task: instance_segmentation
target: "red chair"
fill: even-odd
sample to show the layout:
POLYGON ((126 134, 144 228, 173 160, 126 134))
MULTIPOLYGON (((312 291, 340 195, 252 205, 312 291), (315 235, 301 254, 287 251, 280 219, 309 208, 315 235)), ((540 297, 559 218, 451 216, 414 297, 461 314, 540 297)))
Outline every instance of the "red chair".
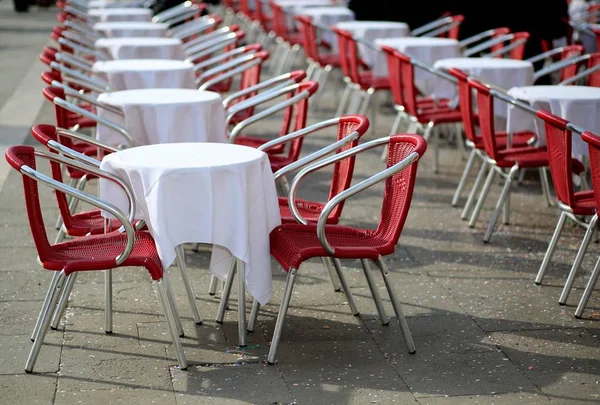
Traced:
MULTIPOLYGON (((400 67, 402 88, 404 93, 405 108, 408 115, 412 117, 412 122, 416 125, 416 129, 422 132, 425 139, 429 140, 435 126, 441 124, 458 123, 462 122, 462 117, 460 111, 451 107, 447 104, 434 105, 424 109, 422 105, 419 105, 415 79, 414 67, 411 58, 395 50, 394 55, 398 60, 400 67)), ((434 145, 434 156, 433 169, 436 174, 438 170, 439 152, 439 134, 434 145)), ((457 142, 462 142, 462 139, 457 139, 457 142)))
MULTIPOLYGON (((88 194, 58 182, 36 170, 36 158, 43 158, 51 161, 76 167, 80 170, 85 170, 86 166, 55 154, 40 154, 32 146, 13 146, 6 151, 6 159, 11 166, 22 174, 26 208, 34 243, 38 253, 38 262, 47 270, 54 271, 53 279, 34 330, 34 342, 25 367, 27 374, 32 372, 52 317, 58 302, 60 291, 65 283, 65 290, 72 286, 78 273, 82 271, 110 270, 119 267, 143 267, 147 269, 152 279, 157 282, 159 292, 175 349, 181 368, 187 368, 187 363, 179 337, 179 320, 174 313, 172 297, 164 280, 162 265, 153 240, 149 233, 144 231, 135 231, 127 216, 117 209, 88 194), (49 243, 39 200, 38 183, 82 200, 113 215, 124 225, 124 233, 115 232, 101 235, 86 236, 53 245, 49 243)), ((58 310, 62 310, 60 303, 58 310)))
MULTIPOLYGON (((427 144, 422 137, 414 135, 396 135, 391 137, 378 139, 356 147, 333 157, 319 162, 301 171, 294 181, 292 188, 308 173, 374 147, 388 145, 389 152, 388 156, 387 169, 359 183, 338 195, 327 204, 320 217, 317 224, 283 224, 272 231, 270 239, 272 255, 288 274, 286 285, 275 328, 267 361, 270 365, 274 363, 291 297, 296 274, 301 264, 308 259, 321 257, 332 258, 337 274, 342 273, 340 259, 360 259, 383 325, 389 322, 376 288, 368 269, 368 260, 374 261, 382 273, 398 321, 406 342, 409 353, 414 353, 415 349, 408 325, 387 276, 388 271, 382 257, 394 252, 409 210, 415 182, 418 161, 425 151, 427 144), (327 216, 341 202, 385 179, 385 189, 380 221, 376 230, 336 225, 326 225, 327 216)), ((292 205, 295 196, 291 193, 292 205)), ((340 276, 340 281, 344 284, 344 278, 340 276)), ((348 288, 346 284, 343 289, 348 292, 348 288)))
POLYGON ((596 212, 598 207, 594 198, 594 192, 590 190, 574 191, 573 178, 573 169, 575 161, 572 157, 572 130, 567 121, 546 111, 538 111, 537 116, 545 122, 546 137, 550 169, 558 204, 561 214, 545 255, 535 280, 536 284, 541 285, 567 217, 587 230, 568 277, 559 301, 561 305, 565 304, 584 255, 591 240, 596 226, 597 218, 596 212), (584 222, 580 217, 591 217, 589 223, 584 222))
MULTIPOLYGON (((510 191, 514 176, 521 168, 542 169, 549 166, 548 151, 546 147, 538 147, 532 146, 517 148, 499 149, 495 132, 493 119, 494 103, 494 97, 497 93, 482 83, 473 79, 469 79, 468 83, 477 94, 477 102, 479 114, 479 124, 482 134, 484 147, 490 169, 489 173, 469 222, 469 226, 473 227, 479 215, 496 174, 500 174, 505 180, 505 184, 489 222, 484 238, 485 244, 489 241, 501 211, 504 207, 504 223, 508 225, 510 191)), ((584 169, 580 162, 573 160, 573 173, 578 174, 582 173, 584 169)))
MULTIPOLYGON (((449 73, 457 79, 457 83, 459 95, 459 100, 463 126, 466 138, 466 145, 471 151, 460 180, 451 203, 453 207, 457 206, 462 192, 477 157, 482 160, 481 168, 470 193, 461 216, 462 219, 466 219, 471 209, 476 194, 480 186, 487 167, 487 162, 483 140, 483 138, 476 128, 479 122, 479 116, 473 103, 472 92, 468 83, 468 75, 464 72, 455 68, 450 68, 449 73)), ((527 131, 512 134, 512 142, 511 147, 525 147, 528 143, 536 137, 535 133, 527 131)), ((508 146, 508 133, 504 131, 495 131, 497 148, 504 149, 508 146)))
MULTIPOLYGON (((600 207, 600 138, 596 135, 590 132, 583 132, 582 139, 588 144, 589 148, 590 166, 593 192, 596 207, 600 207)), ((590 277, 583 294, 577 307, 575 313, 575 318, 581 318, 597 283, 600 276, 600 258, 596 263, 590 277)), ((586 238, 588 233, 592 233, 594 229, 593 225, 591 220, 586 234, 586 238)), ((593 218, 598 218, 597 212, 593 218)))
POLYGON ((300 34, 294 28, 288 25, 286 13, 282 7, 273 0, 269 0, 268 3, 271 9, 273 25, 273 31, 276 37, 277 45, 275 52, 276 59, 271 62, 273 67, 272 73, 277 74, 284 72, 290 69, 302 44, 302 39, 300 34))

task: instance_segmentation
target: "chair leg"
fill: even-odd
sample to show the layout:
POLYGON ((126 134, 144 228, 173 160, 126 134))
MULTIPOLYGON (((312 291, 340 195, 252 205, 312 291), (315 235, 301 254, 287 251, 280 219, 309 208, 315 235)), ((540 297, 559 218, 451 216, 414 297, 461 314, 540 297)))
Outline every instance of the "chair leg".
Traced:
POLYGON ((295 44, 291 47, 291 48, 290 52, 289 52, 287 57, 284 62, 282 69, 280 72, 280 74, 290 71, 293 67, 300 49, 301 49, 299 45, 295 44))
POLYGON ((346 111, 346 105, 348 102, 350 98, 352 90, 352 83, 349 81, 347 81, 339 105, 338 103, 338 108, 336 112, 336 117, 343 116, 346 111))
POLYGON ((466 220, 469 216, 472 206, 475 201, 478 192, 486 172, 487 168, 487 163, 484 159, 483 161, 475 181, 473 185, 461 214, 461 219, 466 220))
POLYGON ((245 274, 244 263, 239 259, 235 259, 236 263, 238 279, 238 334, 239 340, 238 347, 247 347, 246 330, 246 312, 245 289, 245 274))
POLYGON ((333 258, 332 257, 332 261, 336 272, 340 281, 342 288, 346 295, 347 299, 351 312, 354 316, 358 316, 359 312, 353 296, 347 283, 342 271, 342 267, 339 259, 333 258))
POLYGON ((483 239, 484 243, 489 243, 490 240, 499 216, 508 197, 512 186, 513 178, 515 174, 518 170, 518 166, 513 166, 510 170, 508 174, 502 191, 495 208, 489 221, 487 229, 483 239))
POLYGON ((68 304, 68 300, 72 291, 78 272, 74 272, 67 277, 65 284, 59 299, 57 308, 54 313, 54 315, 50 324, 50 328, 53 330, 56 330, 68 304))
POLYGON ((539 169, 541 183, 542 185, 542 190, 546 200, 547 206, 549 207, 553 206, 553 204, 550 191, 550 186, 547 171, 545 167, 543 167, 539 169))
POLYGON ((51 290, 48 308, 49 309, 42 314, 40 321, 40 325, 34 337, 34 341, 25 366, 25 370, 28 374, 32 372, 42 345, 58 300, 65 277, 65 272, 61 271, 58 275, 58 277, 53 278, 50 288, 51 290))
POLYGON ((196 302, 195 295, 189 275, 185 262, 185 254, 183 249, 183 245, 176 246, 176 256, 177 264, 180 270, 183 282, 185 287, 193 317, 196 324, 201 325, 203 321, 201 316, 196 302))
POLYGON ((373 299, 381 321, 382 325, 389 325, 390 320, 386 313, 379 291, 375 283, 371 274, 369 263, 368 259, 361 259, 361 262, 367 283, 371 292, 373 299))
POLYGON ((591 219, 586 232, 583 240, 581 244, 573 264, 560 296, 559 301, 559 305, 565 305, 580 267, 584 256, 591 241, 594 233, 596 229, 596 223, 598 219, 598 215, 596 213, 591 219))
MULTIPOLYGON (((433 172, 437 174, 438 173, 439 157, 439 145, 440 141, 439 136, 439 131, 434 134, 435 138, 434 143, 434 153, 433 168, 433 172)), ((433 122, 429 122, 425 128, 423 136, 429 143, 429 139, 434 131, 433 130, 434 126, 433 122)))
MULTIPOLYGON (((56 230, 60 230, 62 228, 63 222, 62 216, 59 213, 55 226, 56 230)), ((75 188, 76 188, 77 183, 77 179, 73 178, 72 177, 69 181, 69 186, 75 188)), ((67 197, 67 202, 70 206, 72 198, 72 197, 68 196, 70 197, 67 197)))
POLYGON ((216 323, 222 324, 224 319, 225 311, 227 307, 229 298, 236 272, 236 259, 232 258, 226 282, 222 292, 218 310, 216 318, 216 323))
POLYGON ((400 328, 406 343, 407 349, 410 354, 416 353, 416 350, 412 336, 407 322, 388 276, 389 271, 381 256, 376 262, 376 263, 380 270, 384 280, 385 284, 387 290, 400 328))
POLYGON ((598 281, 600 274, 600 257, 597 261, 595 266, 589 279, 584 292, 582 296, 575 312, 575 318, 581 318, 596 285, 598 281))
POLYGON ((503 224, 505 225, 509 225, 510 221, 510 205, 512 192, 511 189, 513 188, 509 189, 503 207, 503 224))
POLYGON ((374 91, 372 88, 370 88, 361 95, 363 95, 360 105, 359 103, 358 114, 362 115, 366 115, 368 109, 371 104, 371 101, 373 97, 374 91))
POLYGON ((112 276, 112 270, 104 270, 105 292, 105 333, 109 334, 112 333, 113 325, 113 310, 112 306, 113 302, 112 276))
MULTIPOLYGON (((390 135, 392 135, 396 134, 400 125, 402 121, 402 119, 405 114, 403 111, 398 111, 392 126, 391 128, 390 135)), ((387 154, 388 150, 387 145, 384 149, 380 158, 384 162, 387 158, 387 154)))
POLYGON ((60 228, 55 239, 54 244, 60 243, 61 242, 65 239, 66 235, 66 231, 63 223, 60 228))
POLYGON ((248 321, 247 332, 250 333, 254 332, 258 316, 260 310, 260 306, 259 302, 255 299, 254 298, 253 302, 249 319, 248 321))
POLYGON ((466 154, 465 144, 463 138, 463 126, 462 121, 458 123, 454 124, 454 128, 455 140, 458 149, 463 160, 466 154))
POLYGON ((187 369, 188 365, 178 331, 176 318, 179 317, 174 313, 174 309, 170 302, 168 289, 169 289, 168 285, 164 281, 165 279, 163 275, 163 279, 157 281, 157 285, 161 302, 162 304, 173 344, 180 367, 183 370, 187 369))
POLYGON ((460 199, 461 194, 474 164, 477 152, 477 151, 474 147, 470 153, 466 164, 451 203, 452 207, 456 207, 460 199))
POLYGON ((347 114, 357 114, 363 100, 363 92, 358 86, 352 85, 354 92, 353 90, 352 98, 351 96, 350 101, 348 109, 347 114))
POLYGON ((329 64, 323 68, 319 67, 320 73, 318 77, 319 87, 319 91, 315 94, 313 104, 317 110, 327 85, 328 78, 332 69, 332 68, 329 64))
POLYGON ((294 284, 295 278, 297 273, 297 269, 291 268, 288 273, 284 293, 278 315, 267 359, 268 364, 275 364, 276 356, 283 328, 287 314, 294 284))
POLYGON ((334 266, 330 257, 323 257, 322 260, 326 268, 332 284, 333 288, 335 292, 340 292, 341 288, 339 280, 336 274, 336 272, 334 266))
POLYGON ((182 327, 181 320, 178 310, 176 302, 173 294, 171 285, 169 280, 164 274, 162 279, 165 286, 165 291, 166 291, 172 313, 174 317, 175 326, 179 337, 184 337, 184 332, 182 327))
POLYGON ((60 272, 54 272, 52 279, 41 308, 38 317, 30 338, 33 343, 37 335, 41 326, 43 318, 50 310, 51 306, 50 304, 52 299, 52 295, 56 288, 56 283, 60 276, 60 272))
POLYGON ((468 226, 473 229, 478 218, 486 198, 489 192, 489 190, 496 174, 495 167, 491 167, 487 178, 481 191, 476 205, 471 215, 468 226))
POLYGON ((218 285, 218 278, 214 276, 211 276, 211 278, 209 288, 209 295, 213 296, 216 294, 216 290, 218 285))
POLYGON ((567 215, 563 210, 561 213, 548 247, 542 262, 535 279, 535 284, 540 285, 542 282, 555 249, 556 245, 561 234, 563 228, 566 221, 567 215))

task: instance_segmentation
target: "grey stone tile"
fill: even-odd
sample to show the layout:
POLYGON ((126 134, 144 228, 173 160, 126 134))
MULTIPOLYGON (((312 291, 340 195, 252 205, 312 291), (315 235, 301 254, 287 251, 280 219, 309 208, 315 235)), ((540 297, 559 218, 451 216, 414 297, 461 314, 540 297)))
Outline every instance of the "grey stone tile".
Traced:
POLYGON ((33 271, 23 270, 12 270, 0 273, 1 280, 0 295, 0 301, 43 300, 50 284, 53 272, 40 270, 33 271))
POLYGON ((4 325, 0 330, 0 335, 14 336, 15 335, 30 335, 33 329, 41 308, 42 306, 42 300, 38 301, 8 301, 0 303, 0 325, 4 325))
POLYGON ((527 393, 507 393, 509 394, 486 395, 464 396, 438 397, 419 398, 419 403, 423 405, 473 405, 480 404, 501 405, 524 404, 538 405, 539 404, 553 404, 554 402, 544 395, 527 393))
MULTIPOLYGON (((0 375, 23 374, 25 365, 33 343, 31 341, 29 335, 10 336, 0 335, 0 349, 3 353, 2 358, 3 364, 0 370, 0 375)), ((34 373, 56 373, 59 369, 61 354, 62 332, 55 332, 49 331, 46 336, 34 368, 34 373)))
POLYGON ((50 405, 54 404, 53 400, 56 387, 57 379, 55 375, 41 375, 37 374, 27 375, 0 375, 0 391, 2 394, 0 398, 0 403, 8 405, 17 403, 28 404, 39 404, 50 405), (35 389, 30 388, 35 387, 35 389))
POLYGON ((92 389, 94 390, 68 392, 62 391, 57 392, 54 404, 59 405, 70 405, 90 403, 130 404, 151 404, 174 405, 177 403, 173 392, 169 390, 149 389, 92 389))

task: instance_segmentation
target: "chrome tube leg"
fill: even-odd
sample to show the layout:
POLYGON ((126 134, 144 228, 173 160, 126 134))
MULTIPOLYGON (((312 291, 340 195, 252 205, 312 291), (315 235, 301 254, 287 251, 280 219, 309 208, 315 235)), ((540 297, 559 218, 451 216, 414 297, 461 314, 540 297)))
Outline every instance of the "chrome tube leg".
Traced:
POLYGON ((247 331, 250 333, 254 332, 258 316, 260 310, 260 306, 259 302, 255 299, 254 298, 253 302, 250 315, 248 322, 248 324, 247 331))
POLYGON ((435 140, 433 141, 434 145, 433 173, 438 173, 439 157, 439 146, 440 140, 439 135, 439 131, 433 131, 434 125, 432 122, 429 122, 425 128, 423 136, 425 140, 429 141, 433 134, 435 140))
POLYGON ((586 307, 597 283, 600 275, 600 257, 596 263, 589 280, 575 312, 575 318, 581 318, 586 307))
POLYGON ((596 214, 591 219, 586 232, 575 259, 566 281, 560 296, 559 301, 559 305, 565 305, 580 267, 584 256, 591 241, 594 233, 596 229, 596 223, 598 219, 598 215, 596 214))
POLYGON ((218 278, 214 276, 211 276, 211 278, 209 288, 209 295, 213 296, 216 294, 216 290, 218 285, 218 278))
POLYGON ((25 365, 25 370, 28 374, 32 372, 49 326, 50 321, 57 303, 65 277, 65 272, 61 271, 58 277, 52 279, 51 287, 51 291, 48 310, 43 313, 39 327, 34 338, 34 342, 25 365))
POLYGON ((202 319, 196 302, 195 295, 189 275, 185 262, 185 254, 183 249, 183 245, 176 246, 176 258, 177 264, 180 270, 183 282, 185 287, 189 302, 193 317, 196 324, 201 325, 203 321, 202 319))
POLYGON ((454 125, 455 141, 460 154, 463 159, 466 153, 466 151, 462 133, 463 131, 463 126, 462 122, 460 122, 455 124, 454 125))
POLYGON ((164 278, 157 281, 157 288, 159 292, 160 299, 163 307, 169 330, 178 361, 181 369, 183 370, 187 369, 188 365, 180 338, 177 326, 176 315, 169 299, 168 285, 164 283, 164 278))
POLYGON ((489 192, 489 190, 494 179, 497 170, 493 167, 491 167, 487 178, 481 191, 476 205, 469 221, 469 227, 474 227, 476 222, 478 218, 486 198, 489 192))
POLYGON ((475 181, 470 192, 462 212, 461 217, 462 220, 466 220, 469 216, 471 209, 476 197, 486 172, 487 168, 487 163, 484 159, 481 166, 475 181))
POLYGON ((385 284, 387 290, 399 325, 406 343, 407 349, 410 354, 416 353, 416 350, 412 336, 405 316, 404 315, 399 302, 394 291, 388 275, 389 271, 381 256, 376 262, 382 274, 385 284))
POLYGON ((557 243, 559 239, 567 217, 567 214, 562 210, 553 234, 542 262, 535 279, 535 284, 540 285, 542 282, 555 249, 557 243))
POLYGON ((226 282, 222 292, 218 310, 216 318, 216 322, 220 324, 223 323, 224 316, 227 306, 229 298, 236 272, 236 259, 232 258, 226 282))
POLYGON ((476 157, 477 151, 474 147, 470 153, 464 169, 459 182, 451 203, 452 207, 456 207, 460 199, 461 194, 474 164, 475 159, 476 157))
POLYGON ((50 328, 53 330, 56 330, 61 319, 64 313, 67 306, 69 297, 72 291, 78 272, 73 272, 75 273, 70 274, 66 279, 65 285, 63 289, 59 299, 57 308, 54 313, 54 315, 50 324, 50 328))
POLYGON ((105 292, 105 333, 109 334, 112 333, 113 325, 113 313, 112 308, 113 300, 112 277, 112 270, 104 270, 105 292))
POLYGON ((40 311, 30 338, 32 342, 35 341, 35 337, 36 337, 41 326, 43 317, 50 309, 50 303, 52 298, 52 294, 53 294, 56 288, 56 283, 60 276, 60 272, 55 271, 52 278, 40 311))
POLYGON ((291 48, 290 52, 289 52, 287 57, 284 62, 284 64, 281 71, 279 72, 282 74, 291 70, 293 67, 297 58, 297 56, 300 50, 300 46, 296 44, 294 44, 291 48))
POLYGON ((514 175, 518 170, 518 166, 513 166, 510 170, 505 181, 505 183, 498 200, 495 208, 489 221, 487 229, 483 239, 484 243, 488 243, 490 240, 495 227, 499 216, 508 197, 511 189, 514 175))
MULTIPOLYGON (((61 215, 59 213, 55 226, 55 230, 60 230, 63 224, 63 220, 61 215)), ((72 177, 69 181, 69 186, 76 188, 77 183, 77 179, 73 178, 72 177)), ((67 201, 68 205, 71 205, 72 197, 68 196, 67 197, 67 201)))
MULTIPOLYGON (((390 131, 390 136, 396 134, 397 131, 401 123, 403 115, 403 111, 398 111, 390 131)), ((387 153, 388 149, 386 145, 383 151, 380 158, 384 162, 387 158, 387 153)))
POLYGON ((509 189, 503 207, 503 224, 507 226, 510 222, 510 202, 511 196, 512 194, 511 189, 509 189))
POLYGON ((60 228, 55 239, 54 244, 56 244, 61 242, 65 239, 66 233, 66 229, 65 231, 64 223, 60 228))
POLYGON ((370 88, 363 94, 362 102, 359 106, 358 110, 360 115, 365 115, 371 103, 372 98, 374 93, 374 89, 370 88))
POLYGON ((245 275, 244 262, 239 259, 236 259, 236 264, 238 276, 238 327, 239 343, 239 347, 247 347, 246 330, 246 312, 245 289, 245 275))
POLYGON ((370 268, 369 263, 367 259, 361 259, 361 262, 368 286, 371 291, 372 296, 377 310, 381 321, 382 325, 389 325, 390 320, 386 313, 379 291, 376 284, 373 279, 370 268))
POLYGON ((313 105, 317 108, 324 93, 330 73, 332 69, 331 65, 327 65, 323 68, 320 68, 320 73, 318 77, 319 86, 319 90, 317 94, 315 94, 313 105))
POLYGON ((346 104, 347 104, 351 94, 352 89, 352 85, 351 82, 347 81, 337 110, 335 116, 338 117, 344 115, 344 114, 346 110, 346 104))
POLYGON ((347 283, 342 271, 342 267, 339 259, 333 258, 332 257, 332 261, 334 265, 335 270, 341 283, 342 289, 346 295, 347 299, 351 312, 354 316, 358 316, 359 312, 353 296, 347 283))
POLYGON ((353 93, 350 99, 349 105, 348 109, 346 113, 349 114, 357 114, 359 109, 362 102, 363 97, 362 90, 354 84, 352 85, 353 89, 353 93))
POLYGON ((286 62, 289 57, 289 56, 292 51, 292 47, 289 43, 285 42, 283 44, 284 49, 285 50, 281 51, 281 56, 275 69, 274 75, 278 75, 282 73, 285 66, 286 62))
POLYGON ((335 270, 334 266, 330 257, 323 257, 322 260, 326 268, 330 278, 333 288, 335 292, 339 292, 341 289, 340 283, 335 270))
POLYGON ((295 268, 291 268, 288 273, 282 301, 279 311, 267 359, 268 364, 275 364, 276 356, 283 328, 287 314, 297 271, 295 268))
POLYGON ((543 193, 545 197, 547 204, 548 207, 551 207, 553 204, 550 192, 550 186, 547 171, 545 167, 543 167, 539 169, 540 174, 540 178, 542 186, 543 193))
POLYGON ((313 75, 319 76, 320 74, 317 69, 317 65, 314 61, 310 60, 308 62, 308 66, 306 70, 306 79, 309 80, 313 80, 313 75))
POLYGON ((177 332, 179 337, 184 337, 184 332, 182 326, 181 320, 171 286, 170 281, 165 272, 163 275, 162 282, 165 286, 165 290, 167 294, 167 297, 169 301, 170 307, 172 311, 177 332))

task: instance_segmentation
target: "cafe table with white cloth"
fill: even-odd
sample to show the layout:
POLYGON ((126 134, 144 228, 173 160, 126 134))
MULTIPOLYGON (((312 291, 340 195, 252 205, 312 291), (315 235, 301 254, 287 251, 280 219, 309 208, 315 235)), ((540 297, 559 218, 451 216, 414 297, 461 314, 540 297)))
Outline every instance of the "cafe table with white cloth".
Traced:
MULTIPOLYGON (((460 44, 456 39, 420 37, 401 37, 399 38, 382 38, 374 40, 374 43, 377 47, 386 46, 393 48, 410 57, 420 61, 427 65, 432 66, 437 60, 458 57, 462 55, 460 44)), ((415 84, 422 93, 429 96, 433 91, 436 76, 419 68, 415 67, 414 72, 415 84)), ((386 56, 382 51, 377 54, 377 60, 371 66, 374 77, 388 77, 388 66, 386 56)))
POLYGON ((186 57, 183 48, 181 39, 175 38, 163 38, 133 37, 125 38, 102 38, 95 41, 95 45, 96 49, 103 52, 112 59, 116 60, 123 59, 163 59, 184 60, 186 57))
MULTIPOLYGON (((354 12, 346 7, 304 7, 296 10, 294 14, 310 17, 313 23, 323 26, 328 27, 334 26, 341 22, 352 21, 356 20, 354 12)), ((316 30, 322 40, 326 42, 331 46, 332 52, 337 53, 338 43, 336 35, 332 32, 321 32, 321 30, 316 30)))
MULTIPOLYGON (((127 130, 135 146, 152 144, 190 142, 207 142, 224 143, 228 141, 225 122, 226 115, 220 94, 214 92, 185 89, 139 89, 105 93, 98 95, 98 102, 122 109, 124 116, 106 109, 99 108, 98 113, 101 117, 118 124, 127 130)), ((102 125, 98 125, 97 132, 97 138, 101 141, 112 145, 125 144, 125 137, 115 130, 102 125)))
MULTIPOLYGON (((340 29, 351 32, 356 40, 364 40, 369 42, 373 42, 378 39, 388 38, 405 37, 410 36, 410 28, 406 23, 389 21, 348 21, 337 23, 335 26, 340 29)), ((372 68, 383 60, 383 67, 378 67, 386 73, 387 69, 384 57, 376 50, 359 43, 358 46, 360 54, 363 60, 372 68)))
POLYGON ((144 7, 144 0, 122 0, 118 1, 112 0, 92 0, 87 3, 88 9, 105 8, 140 8, 144 7))
POLYGON ((93 27, 94 31, 106 38, 137 37, 168 37, 168 25, 163 23, 142 22, 134 21, 132 22, 128 21, 126 22, 102 22, 94 24, 93 27))
MULTIPOLYGON (((476 79, 499 87, 505 89, 533 85, 534 75, 533 63, 526 61, 513 59, 493 58, 471 58, 463 57, 457 58, 442 59, 437 61, 432 65, 436 69, 446 71, 451 68, 457 68, 476 79)), ((442 78, 436 76, 432 96, 438 99, 444 98, 454 100, 458 100, 458 89, 456 84, 442 78)), ((499 117, 506 118, 507 114, 506 104, 498 101, 495 105, 495 116, 499 117)))
POLYGON ((176 60, 152 59, 126 59, 122 60, 101 61, 95 62, 92 68, 95 76, 107 82, 112 91, 127 90, 149 88, 169 88, 196 89, 194 66, 191 62, 176 60))
MULTIPOLYGON (((212 274, 222 279, 227 278, 229 267, 234 257, 244 262, 244 277, 248 291, 261 304, 269 303, 272 295, 269 234, 281 221, 276 188, 268 157, 265 153, 254 148, 231 144, 201 143, 178 143, 174 144, 149 145, 127 149, 105 156, 100 168, 120 177, 130 184, 138 207, 136 218, 144 220, 156 243, 158 253, 165 271, 176 258, 176 247, 185 243, 204 243, 213 245, 210 269, 212 274)), ((109 182, 100 181, 99 197, 126 211, 129 207, 123 190, 109 182)))
POLYGON ((152 16, 152 10, 145 8, 96 8, 88 10, 87 14, 92 22, 114 22, 119 21, 130 22, 134 21, 145 22, 151 22, 152 16))
MULTIPOLYGON (((539 86, 514 87, 508 91, 509 95, 519 100, 527 102, 536 109, 543 109, 563 118, 575 125, 590 131, 598 133, 600 129, 600 88, 587 86, 539 86)), ((546 145, 545 129, 542 121, 514 106, 509 106, 508 113, 507 132, 512 133, 523 130, 533 130, 537 134, 539 145, 546 145)), ((572 138, 572 152, 574 157, 579 158, 589 155, 587 144, 575 134, 572 138)))

